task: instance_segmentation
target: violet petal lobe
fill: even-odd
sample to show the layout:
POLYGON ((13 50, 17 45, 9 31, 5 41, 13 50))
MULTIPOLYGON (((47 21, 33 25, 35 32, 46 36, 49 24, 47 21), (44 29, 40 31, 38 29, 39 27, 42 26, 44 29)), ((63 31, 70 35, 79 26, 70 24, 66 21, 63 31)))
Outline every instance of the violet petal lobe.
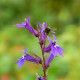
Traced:
POLYGON ((63 54, 60 46, 56 46, 57 51, 59 55, 63 56, 63 54))
POLYGON ((16 64, 20 64, 18 65, 18 69, 23 66, 24 62, 25 64, 25 59, 24 58, 20 58, 16 64))
POLYGON ((46 29, 47 26, 47 23, 45 22, 44 21, 43 25, 46 29))
POLYGON ((48 58, 46 62, 46 65, 49 65, 52 61, 54 59, 54 55, 52 53, 52 51, 51 51, 48 58))
POLYGON ((40 23, 38 23, 41 28, 42 30, 42 24, 40 23))
POLYGON ((61 51, 66 53, 65 49, 64 51, 59 45, 61 51))
POLYGON ((26 26, 22 23, 23 24, 17 24, 13 26, 20 27, 24 27, 26 26))
POLYGON ((57 51, 55 47, 53 45, 51 48, 51 52, 54 56, 55 58, 57 55, 57 51))
POLYGON ((47 37, 50 42, 51 45, 53 41, 52 40, 48 35, 47 37))
POLYGON ((54 31, 50 31, 52 33, 56 33, 54 31))
POLYGON ((53 34, 54 40, 56 43, 56 38, 53 34))
POLYGON ((40 23, 38 23, 41 29, 41 33, 45 30, 44 26, 40 23))

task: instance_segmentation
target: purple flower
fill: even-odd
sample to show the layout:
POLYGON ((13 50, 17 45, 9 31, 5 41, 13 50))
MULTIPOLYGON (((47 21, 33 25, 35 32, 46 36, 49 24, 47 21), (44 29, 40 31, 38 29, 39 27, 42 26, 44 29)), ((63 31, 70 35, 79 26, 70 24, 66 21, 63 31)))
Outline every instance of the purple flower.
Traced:
POLYGON ((18 70, 21 66, 22 67, 26 60, 25 61, 24 56, 22 56, 18 61, 16 64, 20 64, 18 66, 18 70))
POLYGON ((41 75, 38 80, 43 80, 41 77, 41 75))
POLYGON ((48 37, 48 39, 50 42, 50 44, 46 47, 45 47, 44 51, 47 52, 53 51, 52 52, 52 53, 54 56, 55 58, 57 55, 57 53, 62 56, 63 56, 63 53, 61 52, 66 52, 58 45, 56 45, 56 38, 53 34, 54 39, 54 43, 50 37, 48 37))
MULTIPOLYGON (((41 33, 44 32, 47 27, 48 27, 46 22, 42 23, 44 24, 39 23, 39 25, 41 28, 41 33)), ((50 31, 52 33, 56 33, 54 31, 50 31)))
POLYGON ((34 63, 39 64, 39 61, 35 58, 27 53, 28 48, 27 50, 26 48, 24 52, 26 54, 20 58, 17 63, 18 65, 19 63, 18 68, 18 70, 21 66, 22 67, 26 60, 32 62, 36 62, 34 63))
POLYGON ((22 22, 22 24, 17 24, 14 26, 19 27, 24 27, 31 32, 34 36, 39 37, 39 32, 34 29, 29 22, 30 22, 30 17, 27 17, 29 18, 24 20, 27 22, 22 22))
POLYGON ((39 23, 39 25, 41 28, 40 35, 39 42, 41 45, 45 43, 47 35, 45 34, 44 30, 46 29, 47 25, 47 23, 45 22, 42 24, 39 23))
MULTIPOLYGON (((39 23, 39 25, 41 28, 39 41, 40 44, 44 44, 46 41, 47 33, 45 31, 47 28, 47 23, 45 21, 43 24, 39 23)), ((48 30, 52 33, 56 33, 55 32, 48 30)))

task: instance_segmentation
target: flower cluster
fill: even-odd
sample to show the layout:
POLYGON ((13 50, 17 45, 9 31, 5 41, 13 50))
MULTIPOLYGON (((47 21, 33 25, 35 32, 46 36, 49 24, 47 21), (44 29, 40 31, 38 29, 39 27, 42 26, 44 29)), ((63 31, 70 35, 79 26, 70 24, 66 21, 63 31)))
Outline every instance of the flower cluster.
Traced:
POLYGON ((40 46, 41 46, 42 54, 43 59, 38 56, 39 55, 34 54, 33 53, 34 57, 28 54, 27 51, 29 49, 25 49, 24 51, 25 55, 20 58, 17 63, 18 65, 19 63, 18 68, 18 69, 23 66, 23 63, 24 65, 25 61, 28 61, 33 62, 37 64, 41 64, 42 65, 44 74, 43 79, 42 79, 40 75, 40 78, 39 76, 37 80, 47 80, 46 75, 46 69, 48 69, 50 65, 50 64, 52 61, 57 55, 57 53, 62 56, 63 56, 63 52, 65 52, 60 46, 56 44, 57 41, 55 36, 53 34, 54 41, 48 36, 49 32, 54 33, 56 32, 52 31, 51 31, 50 27, 48 27, 46 22, 42 23, 44 24, 38 23, 38 24, 37 26, 36 24, 36 30, 31 26, 30 21, 30 16, 29 18, 24 20, 27 22, 22 22, 22 24, 17 24, 14 26, 19 27, 24 27, 31 32, 34 36, 38 38, 40 46), (50 42, 51 43, 47 46, 45 46, 45 45, 47 38, 50 42), (47 54, 48 52, 49 54, 48 58, 45 58, 45 54, 47 54), (39 25, 39 27, 42 29, 40 30, 39 31, 38 26, 39 25))

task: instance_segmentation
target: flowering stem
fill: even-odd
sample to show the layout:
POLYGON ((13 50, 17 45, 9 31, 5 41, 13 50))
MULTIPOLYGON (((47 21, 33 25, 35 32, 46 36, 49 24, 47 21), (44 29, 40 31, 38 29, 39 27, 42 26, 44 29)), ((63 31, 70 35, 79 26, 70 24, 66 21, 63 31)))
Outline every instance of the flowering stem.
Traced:
POLYGON ((58 45, 56 45, 56 41, 57 41, 55 36, 53 34, 54 39, 54 43, 52 40, 49 36, 48 37, 49 32, 54 33, 56 32, 51 31, 50 27, 48 27, 46 22, 42 23, 44 24, 38 23, 41 29, 41 30, 38 29, 38 25, 36 25, 36 29, 38 30, 36 30, 31 26, 30 22, 30 18, 29 16, 26 20, 25 18, 26 22, 22 22, 22 24, 17 24, 14 26, 19 27, 24 27, 31 32, 34 36, 38 38, 40 46, 41 47, 43 60, 38 56, 37 55, 33 53, 35 57, 32 56, 27 53, 27 50, 29 49, 25 49, 24 53, 26 54, 20 58, 16 64, 20 64, 18 66, 18 70, 21 66, 22 67, 26 60, 27 61, 33 62, 37 64, 41 64, 42 65, 44 76, 43 74, 43 79, 40 77, 42 76, 35 75, 37 76, 37 80, 49 80, 47 78, 46 72, 46 69, 48 69, 50 65, 50 64, 52 61, 57 55, 58 52, 59 54, 59 55, 63 56, 63 53, 61 52, 66 52, 58 45), (47 37, 50 42, 50 43, 46 48, 45 44, 47 39, 47 37), (50 52, 49 55, 48 60, 45 56, 46 51, 47 53, 50 52))
MULTIPOLYGON (((42 52, 43 61, 42 68, 43 66, 44 77, 43 75, 43 80, 47 80, 47 79, 46 76, 47 78, 46 73, 46 68, 45 57, 45 53, 44 55, 45 51, 44 53, 45 43, 42 45, 40 44, 42 52)), ((46 42, 46 41, 45 40, 45 42, 46 42)))
POLYGON ((45 59, 44 51, 42 51, 43 61, 43 70, 44 74, 43 79, 47 80, 46 77, 46 70, 45 59))

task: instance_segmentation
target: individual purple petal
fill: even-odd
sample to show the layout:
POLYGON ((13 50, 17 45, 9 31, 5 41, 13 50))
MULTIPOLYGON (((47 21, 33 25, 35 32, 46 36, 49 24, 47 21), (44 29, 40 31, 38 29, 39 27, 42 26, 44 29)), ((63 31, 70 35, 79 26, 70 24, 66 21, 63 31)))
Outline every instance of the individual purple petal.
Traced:
POLYGON ((61 51, 62 51, 66 53, 65 50, 64 50, 59 46, 61 51))
POLYGON ((20 27, 24 27, 26 26, 22 23, 23 24, 17 24, 13 26, 20 27))
POLYGON ((42 30, 42 24, 40 23, 38 23, 41 28, 42 30))
POLYGON ((56 38, 53 34, 54 40, 56 43, 56 38))
POLYGON ((25 27, 26 23, 24 22, 21 23, 23 24, 17 24, 13 26, 20 27, 25 27))
POLYGON ((45 28, 47 27, 47 23, 45 21, 43 24, 45 28))
POLYGON ((56 33, 54 31, 50 31, 52 33, 56 33))
POLYGON ((63 56, 63 54, 60 46, 56 46, 57 51, 59 54, 59 55, 63 56))
POLYGON ((53 45, 51 48, 51 54, 55 55, 53 56, 56 57, 57 55, 57 51, 55 47, 53 45))
POLYGON ((25 59, 22 59, 18 66, 18 69, 23 66, 24 62, 25 64, 25 59))
POLYGON ((50 42, 50 44, 53 42, 51 38, 47 36, 47 37, 50 42))
POLYGON ((52 53, 52 51, 51 51, 49 56, 46 62, 46 65, 49 65, 52 61, 54 59, 54 55, 52 53))
POLYGON ((18 65, 19 63, 18 68, 18 69, 23 66, 24 62, 25 64, 25 59, 22 58, 21 57, 17 63, 18 65))

